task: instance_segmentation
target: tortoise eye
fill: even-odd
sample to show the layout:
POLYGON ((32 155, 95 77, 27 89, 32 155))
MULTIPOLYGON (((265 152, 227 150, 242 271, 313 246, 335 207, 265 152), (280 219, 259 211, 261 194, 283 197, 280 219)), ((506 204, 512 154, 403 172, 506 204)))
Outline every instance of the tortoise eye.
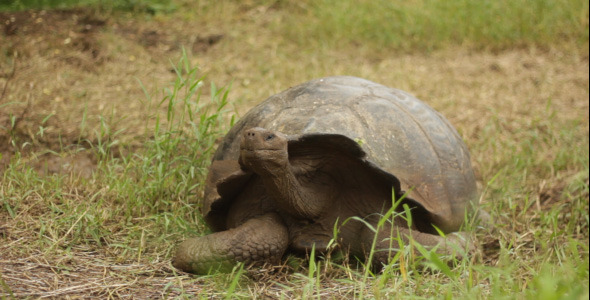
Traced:
POLYGON ((265 137, 265 141, 267 141, 272 140, 275 136, 274 134, 270 134, 265 137))

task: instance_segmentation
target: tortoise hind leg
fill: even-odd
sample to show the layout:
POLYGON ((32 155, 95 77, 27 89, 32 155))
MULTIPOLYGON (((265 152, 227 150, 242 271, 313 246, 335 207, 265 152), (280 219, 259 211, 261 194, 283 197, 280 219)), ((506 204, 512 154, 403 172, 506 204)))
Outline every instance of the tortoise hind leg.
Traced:
POLYGON ((235 228, 201 237, 190 238, 179 245, 173 263, 175 267, 187 272, 199 274, 206 274, 213 271, 219 271, 226 272, 231 271, 237 262, 243 262, 247 264, 268 262, 275 263, 280 260, 288 245, 288 230, 279 216, 275 213, 269 213, 249 220, 235 228))
MULTIPOLYGON (((462 259, 464 254, 474 250, 474 246, 465 238, 459 233, 455 233, 449 234, 445 237, 413 230, 400 226, 396 226, 389 224, 379 231, 374 249, 372 265, 375 269, 380 269, 389 262, 389 259, 394 256, 401 247, 400 242, 407 246, 416 242, 428 250, 436 249, 437 254, 448 255, 452 255, 458 259, 462 259)), ((367 258, 372 247, 376 233, 365 227, 360 234, 363 252, 367 258)))

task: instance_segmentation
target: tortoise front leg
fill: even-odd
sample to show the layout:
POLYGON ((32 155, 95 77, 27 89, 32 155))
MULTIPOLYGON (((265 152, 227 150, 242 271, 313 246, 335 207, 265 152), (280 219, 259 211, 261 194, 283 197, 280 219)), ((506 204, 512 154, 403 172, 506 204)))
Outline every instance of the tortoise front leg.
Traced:
POLYGON ((246 264, 267 262, 274 263, 279 262, 288 245, 288 231, 281 218, 275 213, 269 213, 249 220, 235 228, 201 237, 190 238, 179 245, 173 263, 175 267, 184 271, 197 274, 206 274, 213 271, 230 272, 238 261, 246 264))

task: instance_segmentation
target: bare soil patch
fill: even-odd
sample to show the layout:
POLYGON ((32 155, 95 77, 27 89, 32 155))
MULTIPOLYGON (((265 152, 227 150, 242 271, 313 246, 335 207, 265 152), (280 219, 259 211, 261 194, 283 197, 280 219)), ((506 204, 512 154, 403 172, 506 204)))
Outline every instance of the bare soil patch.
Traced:
MULTIPOLYGON (((29 152, 48 150, 60 152, 64 150, 76 151, 97 143, 97 135, 104 134, 108 139, 109 133, 101 132, 101 121, 113 131, 123 128, 125 132, 119 136, 128 141, 145 132, 144 126, 151 113, 145 103, 145 95, 138 81, 143 83, 149 93, 160 94, 156 92, 175 78, 171 62, 176 60, 183 46, 193 53, 205 53, 223 38, 223 34, 193 34, 153 22, 143 22, 123 17, 115 19, 103 16, 92 10, 77 9, 71 10, 34 11, 0 13, 2 63, 0 67, 0 130, 0 171, 6 165, 16 148, 29 152), (124 124, 117 123, 124 118, 124 124)), ((52 164, 70 164, 79 158, 84 160, 83 165, 90 162, 86 155, 79 155, 64 159, 56 158, 44 161, 52 155, 43 154, 37 168, 52 171, 63 169, 52 164)))
MULTIPOLYGON (((101 121, 109 124, 111 133, 123 128, 118 138, 132 143, 145 132, 146 119, 153 115, 145 103, 145 95, 138 81, 157 99, 162 89, 174 79, 171 62, 179 57, 181 49, 188 51, 203 71, 219 84, 232 83, 232 97, 241 112, 270 95, 314 77, 343 74, 360 76, 414 93, 447 116, 463 134, 468 142, 478 138, 478 132, 499 112, 508 132, 514 133, 520 125, 510 120, 528 117, 532 108, 542 114, 548 101, 566 119, 588 119, 588 102, 584 100, 588 92, 587 56, 555 51, 514 50, 497 53, 476 53, 456 49, 425 55, 402 54, 389 57, 360 56, 343 52, 312 53, 295 51, 277 41, 269 27, 275 17, 267 12, 252 8, 244 13, 241 27, 172 18, 144 20, 130 16, 107 17, 90 10, 73 10, 1 13, 0 20, 3 27, 0 46, 3 62, 0 66, 1 109, 0 114, 0 169, 14 153, 14 144, 28 151, 52 150, 61 151, 85 142, 95 144, 101 121), (277 47, 284 47, 285 55, 294 55, 285 61, 277 57, 277 47), (256 32, 257 42, 250 37, 251 32, 256 32)), ((588 132, 587 122, 579 129, 588 132)))

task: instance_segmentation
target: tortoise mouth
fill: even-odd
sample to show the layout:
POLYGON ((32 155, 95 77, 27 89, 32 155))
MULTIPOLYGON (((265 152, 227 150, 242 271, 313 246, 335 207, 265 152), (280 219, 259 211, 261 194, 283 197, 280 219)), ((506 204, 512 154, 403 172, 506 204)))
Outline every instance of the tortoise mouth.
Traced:
POLYGON ((263 151, 280 152, 284 152, 287 150, 280 148, 276 148, 268 147, 268 148, 249 146, 243 145, 240 150, 242 152, 256 152, 263 151))
POLYGON ((275 172, 281 172, 280 170, 284 169, 285 165, 288 164, 288 155, 286 149, 256 149, 252 150, 241 148, 239 162, 242 169, 252 171, 259 175, 278 174, 275 172))
POLYGON ((266 148, 256 149, 247 148, 243 148, 240 150, 241 156, 244 156, 248 158, 256 158, 264 160, 271 160, 277 156, 279 154, 281 154, 287 152, 283 149, 270 149, 266 148))

